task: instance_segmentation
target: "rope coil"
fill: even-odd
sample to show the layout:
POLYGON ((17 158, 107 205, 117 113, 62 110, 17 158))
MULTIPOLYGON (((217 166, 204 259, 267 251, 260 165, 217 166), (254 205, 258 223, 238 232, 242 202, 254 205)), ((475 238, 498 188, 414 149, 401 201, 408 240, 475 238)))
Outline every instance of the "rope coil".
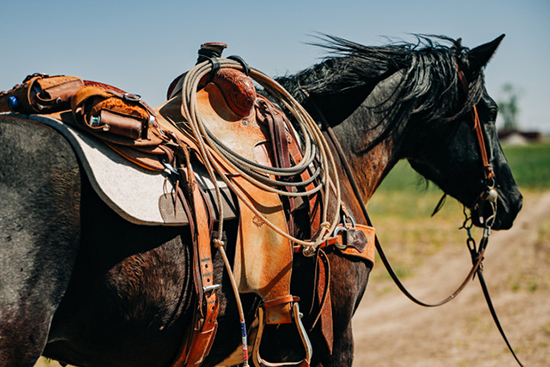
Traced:
MULTIPOLYGON (((183 133, 191 134, 197 143, 201 160, 205 166, 214 184, 219 209, 223 211, 222 195, 215 176, 221 177, 236 196, 268 226, 280 235, 301 246, 311 247, 315 249, 328 239, 338 224, 341 199, 339 179, 336 175, 336 165, 328 144, 318 126, 301 105, 277 82, 254 68, 250 68, 249 76, 280 102, 296 119, 303 138, 304 156, 303 160, 290 168, 281 168, 262 165, 239 155, 227 147, 206 127, 198 109, 196 95, 201 78, 212 72, 212 64, 206 61, 197 65, 187 73, 183 82, 181 112, 188 125, 178 125, 179 130, 189 129, 183 133), (323 203, 322 222, 326 224, 313 240, 304 240, 294 237, 267 220, 263 214, 259 212, 245 195, 241 193, 233 182, 227 176, 227 170, 223 168, 228 167, 254 185, 272 193, 290 197, 307 196, 322 191, 323 203), (315 169, 312 180, 300 182, 288 182, 283 178, 297 175, 312 167, 315 169), (287 186, 304 187, 320 176, 319 182, 313 189, 296 192, 285 191, 278 188, 287 186), (337 205, 328 205, 335 195, 337 205), (334 213, 329 213, 329 207, 334 208, 334 213), (279 177, 284 179, 270 178, 270 176, 279 177), (219 162, 220 156, 223 162, 219 162)), ((243 71, 243 65, 235 60, 218 58, 220 68, 231 68, 243 71)), ((220 215, 218 235, 223 234, 223 212, 220 215)))

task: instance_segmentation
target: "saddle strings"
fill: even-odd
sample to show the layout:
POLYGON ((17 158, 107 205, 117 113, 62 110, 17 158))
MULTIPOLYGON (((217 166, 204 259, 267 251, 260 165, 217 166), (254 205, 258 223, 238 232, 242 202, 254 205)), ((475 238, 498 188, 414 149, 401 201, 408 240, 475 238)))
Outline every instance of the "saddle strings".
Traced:
MULTIPOLYGON (((234 194, 256 215, 273 230, 280 235, 299 245, 315 249, 331 236, 339 222, 339 210, 341 202, 340 183, 336 173, 335 160, 325 139, 316 123, 296 100, 277 82, 256 69, 250 68, 250 77, 264 88, 290 111, 295 117, 302 132, 304 149, 304 160, 289 169, 266 166, 250 161, 227 148, 207 129, 197 108, 196 94, 200 80, 213 70, 210 62, 202 62, 188 72, 183 82, 181 111, 196 142, 203 162, 213 182, 220 212, 218 236, 220 241, 223 228, 223 215, 222 194, 216 179, 216 174, 221 177, 234 194), (287 233, 269 221, 262 213, 258 211, 246 196, 240 192, 227 175, 227 170, 223 168, 222 163, 229 167, 251 183, 269 192, 285 196, 307 196, 322 191, 323 203, 321 231, 315 236, 315 240, 302 240, 287 233), (321 175, 321 182, 312 189, 300 192, 290 192, 277 189, 276 186, 290 186, 289 182, 270 178, 266 175, 285 177, 297 175, 316 163, 318 164, 314 176, 321 175), (336 205, 329 205, 332 191, 336 194, 336 205), (329 222, 329 207, 335 208, 331 216, 333 222, 329 222), (334 185, 334 190, 330 190, 331 185, 334 185)), ((218 59, 221 68, 231 68, 243 70, 242 64, 229 59, 218 59)), ((299 182, 290 184, 298 187, 299 182)))

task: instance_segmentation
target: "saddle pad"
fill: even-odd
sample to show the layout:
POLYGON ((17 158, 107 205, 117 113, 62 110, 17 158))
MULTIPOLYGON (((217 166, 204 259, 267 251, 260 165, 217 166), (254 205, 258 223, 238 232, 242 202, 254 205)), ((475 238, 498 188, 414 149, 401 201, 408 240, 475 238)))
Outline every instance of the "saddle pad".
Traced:
MULTIPOLYGON (((99 139, 90 136, 56 119, 42 115, 29 115, 28 119, 50 126, 59 132, 70 142, 80 161, 92 186, 100 198, 111 208, 122 217, 132 223, 142 225, 188 225, 188 220, 183 210, 178 211, 177 217, 168 218, 162 214, 159 205, 160 197, 166 197, 166 191, 172 191, 173 187, 166 172, 154 172, 140 167, 130 162, 115 152, 99 139)), ((205 170, 199 165, 195 165, 195 174, 198 182, 205 191, 217 218, 217 204, 213 190, 214 186, 205 170)), ((237 211, 232 195, 223 180, 219 179, 218 184, 224 195, 224 219, 236 219, 237 211)))

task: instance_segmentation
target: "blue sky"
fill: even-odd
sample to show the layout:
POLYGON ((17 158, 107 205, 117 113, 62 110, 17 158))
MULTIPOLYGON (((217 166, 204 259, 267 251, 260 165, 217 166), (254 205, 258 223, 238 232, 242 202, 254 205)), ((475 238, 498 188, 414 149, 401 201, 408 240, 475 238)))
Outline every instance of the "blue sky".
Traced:
POLYGON ((389 39, 412 41, 411 33, 440 34, 462 39, 465 45, 472 48, 505 33, 506 37, 486 70, 487 89, 496 100, 503 97, 502 86, 508 82, 520 90, 520 125, 525 129, 538 129, 550 134, 550 0, 475 0, 449 1, 443 0, 327 1, 323 0, 233 1, 169 1, 161 0, 151 1, 3 0, 0 9, 0 32, 3 38, 0 62, 0 90, 8 89, 33 72, 73 75, 114 85, 133 93, 141 94, 150 105, 155 106, 164 101, 167 87, 173 78, 194 65, 200 43, 215 41, 228 43, 229 47, 224 55, 240 55, 252 66, 272 76, 293 73, 317 63, 324 55, 323 51, 307 44, 317 32, 340 36, 363 44, 378 45, 387 43, 389 39))

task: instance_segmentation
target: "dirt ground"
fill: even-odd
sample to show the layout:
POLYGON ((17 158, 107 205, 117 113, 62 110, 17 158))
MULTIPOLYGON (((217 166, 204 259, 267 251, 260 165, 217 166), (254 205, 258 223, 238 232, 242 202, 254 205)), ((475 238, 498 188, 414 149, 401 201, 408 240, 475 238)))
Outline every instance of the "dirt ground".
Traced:
MULTIPOLYGON (((477 279, 469 285, 455 300, 439 308, 423 308, 412 303, 398 290, 389 278, 377 277, 370 282, 365 296, 353 320, 355 340, 355 367, 370 366, 454 366, 459 367, 482 366, 517 366, 492 320, 477 279)), ((512 229, 507 231, 494 231, 491 235, 484 265, 484 273, 496 311, 510 342, 524 366, 550 366, 550 193, 529 195, 512 229)), ((466 247, 453 246, 442 250, 428 259, 424 259, 420 268, 404 282, 411 293, 426 302, 435 302, 447 297, 460 283, 469 270, 470 262, 466 247)), ((378 274, 387 272, 380 261, 373 271, 378 274)), ((398 262, 399 256, 388 249, 390 261, 398 262)))

